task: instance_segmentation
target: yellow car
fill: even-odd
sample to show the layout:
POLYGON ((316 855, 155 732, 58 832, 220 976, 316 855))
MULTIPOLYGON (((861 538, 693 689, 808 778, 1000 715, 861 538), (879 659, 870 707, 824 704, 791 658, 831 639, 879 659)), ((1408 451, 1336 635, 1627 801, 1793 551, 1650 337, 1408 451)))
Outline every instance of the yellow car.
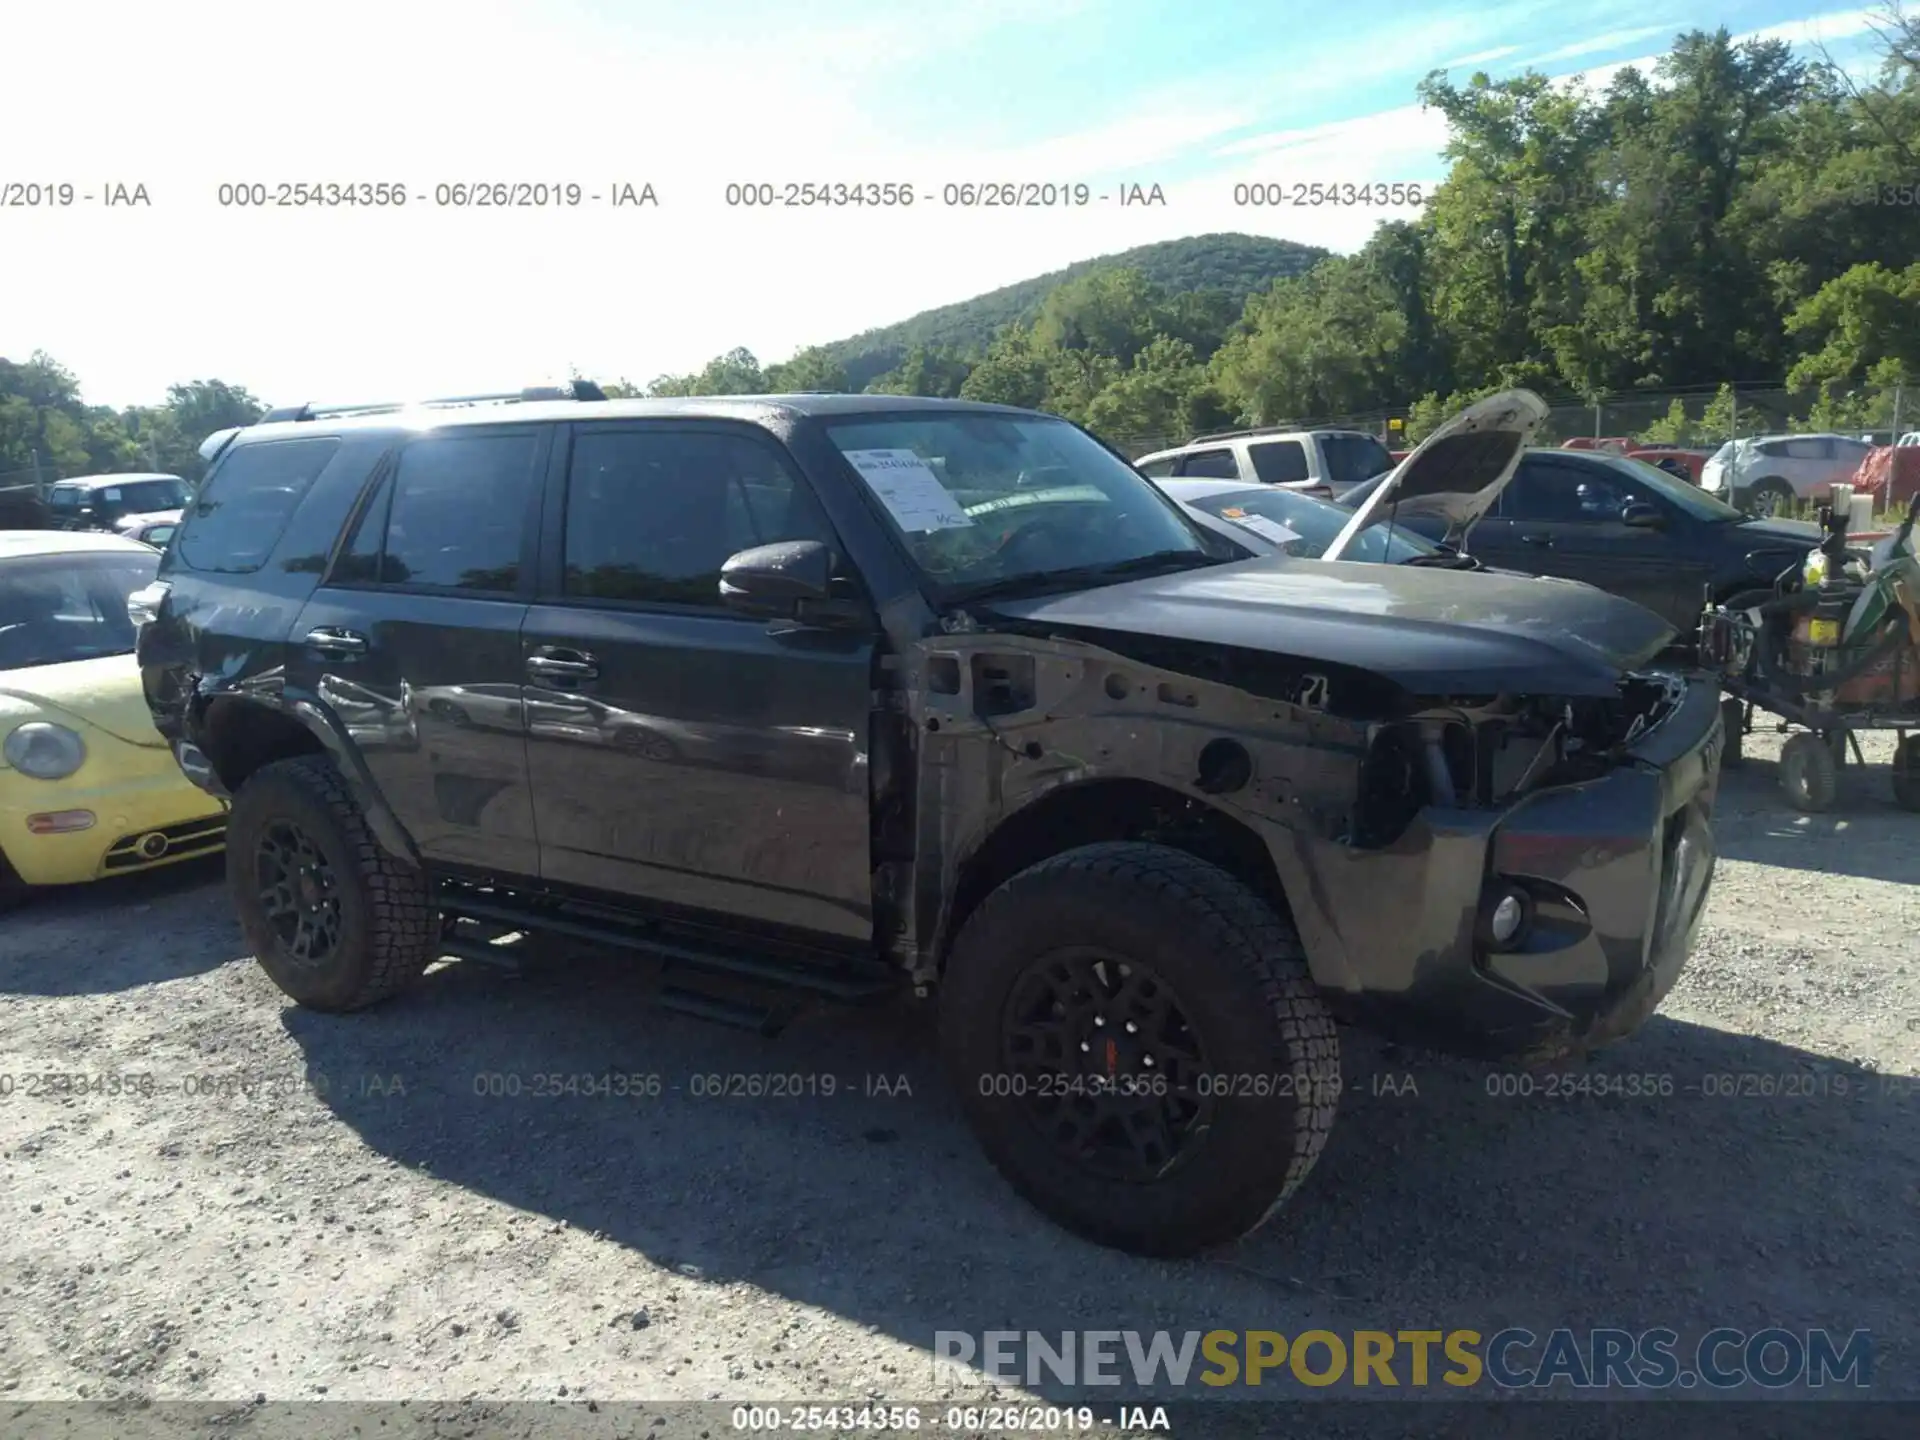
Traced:
POLYGON ((148 545, 105 532, 0 531, 0 909, 16 903, 38 886, 69 884, 171 864, 223 848, 226 806, 189 783, 150 719, 134 654, 136 631, 127 603, 129 595, 154 581, 160 553, 148 545))

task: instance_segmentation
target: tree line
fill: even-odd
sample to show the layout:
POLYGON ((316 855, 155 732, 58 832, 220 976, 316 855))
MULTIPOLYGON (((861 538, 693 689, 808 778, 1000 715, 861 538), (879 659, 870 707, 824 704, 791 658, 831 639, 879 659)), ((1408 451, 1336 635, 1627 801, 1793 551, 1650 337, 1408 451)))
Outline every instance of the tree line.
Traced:
MULTIPOLYGON (((1446 118, 1448 172, 1416 220, 1382 224, 1357 254, 1331 257, 1236 300, 1220 290, 1172 291, 1127 265, 1092 269, 1051 290, 1031 319, 1005 325, 984 347, 918 345, 864 388, 875 393, 951 396, 1052 410, 1110 436, 1183 435, 1218 427, 1393 411, 1407 415, 1410 441, 1472 398, 1514 385, 1585 402, 1623 393, 1680 390, 1702 393, 1700 410, 1678 402, 1648 437, 1685 441, 1709 434, 1734 399, 1723 383, 1789 387, 1812 428, 1887 426, 1902 386, 1909 416, 1920 410, 1920 197, 1920 19, 1895 1, 1877 23, 1877 71, 1867 80, 1776 40, 1735 41, 1726 29, 1682 33, 1648 75, 1629 67, 1599 92, 1532 73, 1497 81, 1480 72, 1459 84, 1437 70, 1418 86, 1419 100, 1446 118)), ((245 389, 210 380, 173 387, 165 406, 118 411, 82 405, 73 378, 43 355, 18 366, 0 360, 0 471, 23 468, 35 448, 51 466, 114 469, 137 463, 192 476, 200 437, 261 413, 245 389)), ((852 389, 831 345, 767 366, 746 349, 728 350, 694 373, 606 387, 613 394, 674 396, 852 389)))

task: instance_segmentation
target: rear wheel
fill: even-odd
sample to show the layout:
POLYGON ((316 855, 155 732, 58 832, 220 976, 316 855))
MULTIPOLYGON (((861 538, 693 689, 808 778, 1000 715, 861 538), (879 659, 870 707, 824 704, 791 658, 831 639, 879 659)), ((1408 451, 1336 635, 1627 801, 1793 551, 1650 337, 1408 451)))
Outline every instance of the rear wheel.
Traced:
POLYGON ((1757 482, 1747 493, 1745 509, 1757 516, 1771 516, 1783 514, 1793 506, 1797 497, 1791 486, 1785 481, 1776 477, 1771 477, 1757 482))
POLYGON ((1232 1240, 1261 1225, 1298 1188, 1317 1160, 1332 1125, 1340 1084, 1337 1037, 1291 926, 1241 882, 1192 855, 1158 846, 1121 841, 1069 850, 1014 877, 982 902, 955 942, 941 996, 941 1046, 966 1114, 990 1159, 1017 1191, 1056 1222, 1096 1242, 1143 1254, 1177 1257, 1232 1240))
POLYGON ((1783 791, 1795 808, 1807 813, 1822 813, 1830 809, 1837 799, 1839 786, 1839 765, 1834 742, 1825 737, 1801 731, 1789 737, 1783 746, 1780 762, 1780 778, 1783 791))
POLYGON ((1897 804, 1911 811, 1920 811, 1920 734, 1912 734, 1902 738, 1896 747, 1892 770, 1892 789, 1897 804))
POLYGON ((372 837, 341 776, 326 759, 310 756, 269 764, 247 780, 234 800, 227 840, 228 877, 243 931, 263 969, 285 993, 303 1005, 320 1010, 350 1012, 387 998, 410 986, 435 956, 437 930, 425 875, 388 855, 372 837))

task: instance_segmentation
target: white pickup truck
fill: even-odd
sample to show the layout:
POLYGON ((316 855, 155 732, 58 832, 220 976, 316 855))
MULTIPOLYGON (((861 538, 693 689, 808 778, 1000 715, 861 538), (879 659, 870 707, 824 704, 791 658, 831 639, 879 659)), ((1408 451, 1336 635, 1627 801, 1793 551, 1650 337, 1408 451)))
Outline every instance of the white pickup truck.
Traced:
POLYGON ((1363 431, 1327 429, 1299 431, 1275 429, 1246 429, 1198 437, 1182 446, 1145 455, 1134 461, 1135 467, 1151 478, 1203 478, 1237 480, 1249 485, 1270 484, 1337 499, 1358 484, 1394 468, 1391 454, 1378 437, 1363 431))

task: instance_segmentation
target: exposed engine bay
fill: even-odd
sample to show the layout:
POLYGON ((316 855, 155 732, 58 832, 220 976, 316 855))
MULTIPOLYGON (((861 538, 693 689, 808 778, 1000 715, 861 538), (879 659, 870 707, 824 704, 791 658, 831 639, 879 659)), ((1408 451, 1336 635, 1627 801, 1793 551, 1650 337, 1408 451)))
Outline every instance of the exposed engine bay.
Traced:
POLYGON ((1445 700, 1432 703, 1410 717, 1374 727, 1362 768, 1350 842, 1365 849, 1390 844, 1422 808, 1505 808, 1532 791, 1599 778, 1621 762, 1626 751, 1669 718, 1686 694, 1686 683, 1674 675, 1652 672, 1624 676, 1614 698, 1496 697, 1490 700, 1445 700))

